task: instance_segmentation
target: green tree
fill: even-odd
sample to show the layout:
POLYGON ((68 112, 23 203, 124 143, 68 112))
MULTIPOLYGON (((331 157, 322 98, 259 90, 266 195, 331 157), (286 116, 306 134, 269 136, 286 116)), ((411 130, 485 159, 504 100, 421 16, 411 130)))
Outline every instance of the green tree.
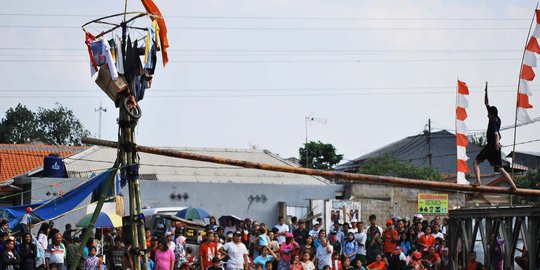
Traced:
POLYGON ((485 135, 485 134, 478 135, 476 134, 474 135, 467 136, 468 140, 471 144, 474 144, 478 146, 483 147, 486 145, 487 145, 487 139, 485 135))
POLYGON ((403 162, 396 159, 388 154, 386 154, 379 157, 368 160, 367 162, 360 167, 358 172, 362 174, 377 175, 397 177, 413 179, 434 180, 438 181, 442 178, 441 174, 437 170, 427 167, 418 167, 413 164, 409 162, 403 162))
POLYGON ((0 143, 19 144, 27 143, 32 140, 40 138, 37 132, 37 127, 36 114, 31 111, 24 105, 19 104, 14 108, 10 108, 6 111, 5 116, 0 122, 0 143))
MULTIPOLYGON (((515 184, 518 188, 531 189, 540 189, 540 169, 529 169, 525 174, 518 176, 514 177, 515 184)), ((529 197, 525 196, 514 196, 513 201, 516 203, 529 203, 540 202, 540 198, 532 196, 529 197)))
POLYGON ((71 145, 81 145, 81 138, 90 135, 90 132, 84 128, 73 112, 57 102, 55 107, 51 109, 39 108, 37 113, 30 111, 24 105, 19 104, 15 109, 11 108, 6 111, 6 117, 0 123, 0 143, 27 143, 33 140, 38 140, 44 143, 52 144, 71 145))
POLYGON ((319 141, 315 142, 311 141, 299 148, 300 162, 301 166, 309 168, 328 170, 333 169, 335 165, 339 163, 342 160, 343 156, 342 154, 336 154, 336 150, 334 146, 330 144, 323 143, 319 141), (306 148, 307 150, 307 167, 306 164, 306 148))

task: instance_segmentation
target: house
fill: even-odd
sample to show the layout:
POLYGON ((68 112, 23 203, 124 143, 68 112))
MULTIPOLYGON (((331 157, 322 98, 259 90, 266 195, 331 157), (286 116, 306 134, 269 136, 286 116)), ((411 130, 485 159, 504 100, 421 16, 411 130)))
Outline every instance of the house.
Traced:
MULTIPOLYGON (((232 215, 247 217, 269 224, 277 223, 278 203, 285 203, 291 212, 306 214, 310 199, 329 200, 341 195, 344 187, 321 177, 260 170, 163 156, 139 152, 140 160, 140 186, 142 206, 146 208, 182 206, 191 206, 205 209, 215 216, 232 215)), ((64 179, 39 177, 43 169, 38 168, 16 178, 14 184, 25 184, 25 189, 33 191, 24 198, 28 203, 46 200, 76 187, 84 180, 88 179, 112 167, 117 155, 117 149, 98 146, 93 146, 66 158, 65 163, 68 178, 64 179)), ((197 154, 286 166, 297 166, 266 150, 250 149, 184 148, 173 148, 163 147, 162 149, 183 151, 197 154)), ((84 214, 84 208, 56 221, 56 223, 75 222, 84 214)), ((125 209, 128 209, 127 186, 117 189, 119 195, 124 197, 125 209)), ((91 203, 89 197, 82 205, 91 203)))
MULTIPOLYGON (((63 157, 67 157, 87 149, 87 147, 75 146, 58 146, 39 144, 0 144, 0 195, 8 195, 17 192, 17 187, 12 185, 14 178, 41 167, 43 164, 44 157, 52 153, 55 153, 63 157)), ((21 203, 16 201, 21 197, 15 196, 4 200, 0 200, 0 205, 11 205, 21 203)))
POLYGON ((539 169, 540 167, 540 152, 520 151, 515 151, 506 156, 509 158, 513 158, 514 152, 515 154, 515 163, 520 164, 529 168, 530 169, 539 169))
MULTIPOLYGON (((386 155, 390 155, 400 161, 410 162, 418 167, 431 167, 444 175, 451 176, 455 178, 456 172, 457 151, 455 135, 445 130, 441 131, 410 136, 370 152, 359 157, 336 167, 336 171, 353 172, 358 172, 359 168, 368 160, 386 155)), ((479 145, 470 144, 467 148, 467 155, 470 157, 467 163, 472 172, 474 159, 482 149, 479 145)), ((488 175, 493 174, 493 169, 488 162, 483 162, 480 167, 482 173, 488 175)), ((510 168, 510 164, 503 156, 503 167, 510 168)), ((520 169, 524 169, 521 165, 520 169)))

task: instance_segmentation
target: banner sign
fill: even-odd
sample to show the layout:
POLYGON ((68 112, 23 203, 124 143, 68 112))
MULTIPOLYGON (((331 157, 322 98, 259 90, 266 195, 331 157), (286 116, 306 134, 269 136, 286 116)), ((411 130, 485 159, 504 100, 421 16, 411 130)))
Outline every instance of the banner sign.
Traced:
POLYGON ((425 215, 444 215, 448 214, 448 194, 418 194, 418 201, 417 199, 418 207, 418 213, 425 215))

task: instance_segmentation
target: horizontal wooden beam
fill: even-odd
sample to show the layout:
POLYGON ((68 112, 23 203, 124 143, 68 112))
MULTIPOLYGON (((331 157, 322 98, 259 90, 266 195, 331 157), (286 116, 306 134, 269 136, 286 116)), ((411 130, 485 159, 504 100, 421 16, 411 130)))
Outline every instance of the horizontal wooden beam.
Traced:
MULTIPOLYGON (((480 186, 476 187, 469 185, 465 185, 453 183, 401 178, 396 177, 380 176, 352 173, 329 171, 314 169, 275 165, 255 162, 216 157, 197 154, 173 150, 137 145, 136 147, 137 151, 147 153, 178 158, 243 167, 246 168, 264 170, 324 177, 347 180, 354 182, 377 184, 385 184, 410 187, 415 188, 422 188, 444 190, 501 194, 507 194, 531 196, 540 196, 540 190, 523 189, 519 189, 512 191, 507 188, 488 186, 480 186)), ((114 148, 117 148, 117 142, 85 137, 81 141, 86 144, 96 145, 114 148)))

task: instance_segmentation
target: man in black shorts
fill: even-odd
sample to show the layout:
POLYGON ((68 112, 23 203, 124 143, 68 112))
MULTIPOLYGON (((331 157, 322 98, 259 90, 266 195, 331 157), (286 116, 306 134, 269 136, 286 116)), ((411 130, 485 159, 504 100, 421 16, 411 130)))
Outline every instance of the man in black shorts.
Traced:
POLYGON ((497 107, 489 105, 487 87, 487 81, 486 83, 484 100, 488 113, 489 122, 486 134, 487 144, 478 155, 473 163, 476 176, 476 183, 472 185, 477 186, 481 185, 480 178, 480 171, 479 164, 487 159, 494 168, 496 172, 500 172, 501 174, 510 185, 510 190, 515 190, 516 187, 509 174, 504 169, 502 166, 501 152, 500 137, 501 139, 500 132, 501 121, 498 115, 497 107))

